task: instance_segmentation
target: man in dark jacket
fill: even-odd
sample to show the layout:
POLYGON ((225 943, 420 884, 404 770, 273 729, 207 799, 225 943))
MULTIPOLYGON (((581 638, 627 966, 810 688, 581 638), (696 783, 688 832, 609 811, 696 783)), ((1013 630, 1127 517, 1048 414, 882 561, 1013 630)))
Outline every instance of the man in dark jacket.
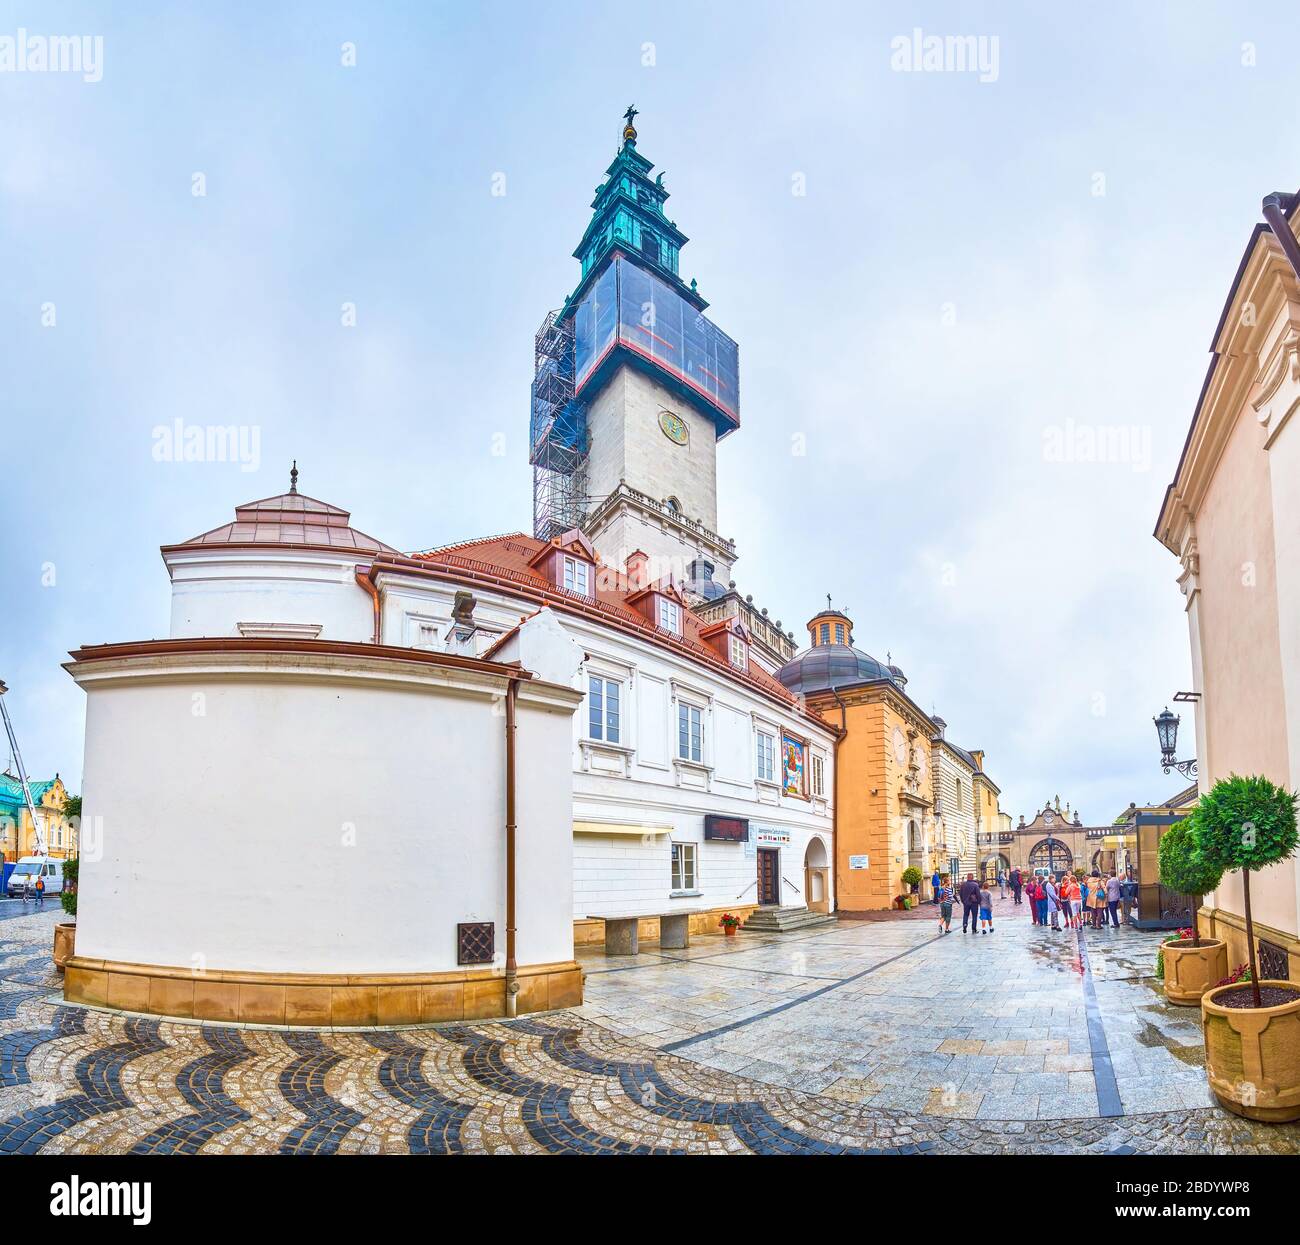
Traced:
POLYGON ((1010 875, 1010 884, 1013 892, 1014 902, 1017 905, 1021 905, 1022 879, 1021 873, 1019 868, 1014 868, 1010 875))
POLYGON ((968 921, 971 933, 978 933, 978 913, 980 897, 980 886, 975 880, 973 874, 967 874, 966 879, 960 888, 958 893, 963 905, 963 932, 966 932, 968 921))

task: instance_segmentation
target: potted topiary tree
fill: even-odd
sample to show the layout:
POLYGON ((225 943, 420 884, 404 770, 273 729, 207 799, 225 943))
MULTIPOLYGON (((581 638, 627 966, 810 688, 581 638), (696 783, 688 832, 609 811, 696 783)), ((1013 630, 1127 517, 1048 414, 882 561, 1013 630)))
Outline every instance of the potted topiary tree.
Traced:
POLYGON ((79 858, 70 858, 63 863, 63 884, 60 898, 63 911, 73 918, 71 922, 55 924, 53 957, 57 972, 64 973, 67 961, 75 954, 75 944, 79 858))
POLYGON ((1202 995, 1226 976, 1228 969, 1226 944, 1221 940, 1200 937, 1197 918, 1201 897, 1216 888, 1221 879, 1222 870, 1197 853, 1192 830, 1186 820, 1170 827, 1160 839, 1158 851, 1160 881, 1164 885, 1189 896, 1192 902, 1191 938, 1179 938, 1163 942, 1161 952, 1164 968, 1165 992, 1170 1002, 1181 1005, 1199 1005, 1202 995))
MULTIPOLYGON (((917 894, 923 876, 919 868, 911 866, 902 871, 901 880, 904 885, 909 888, 913 895, 917 894)), ((903 906, 910 906, 910 904, 906 904, 903 906)))
POLYGON ((1291 856, 1297 847, 1296 796, 1261 776, 1232 776, 1217 783, 1198 803, 1189 819, 1195 850, 1211 867, 1242 873, 1243 909, 1250 975, 1248 983, 1227 983, 1205 991, 1201 1001, 1206 1047, 1206 1068, 1210 1086, 1220 1104, 1238 1114, 1269 1123, 1300 1119, 1300 987, 1286 980, 1259 980, 1250 891, 1251 874, 1291 856))

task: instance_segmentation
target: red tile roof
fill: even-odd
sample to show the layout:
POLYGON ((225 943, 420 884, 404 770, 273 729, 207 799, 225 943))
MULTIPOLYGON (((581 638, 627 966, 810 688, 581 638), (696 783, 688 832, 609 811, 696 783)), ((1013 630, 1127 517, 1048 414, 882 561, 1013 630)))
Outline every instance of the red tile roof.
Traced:
POLYGON ((595 601, 561 588, 529 565, 546 545, 542 542, 520 532, 456 544, 412 554, 409 559, 450 574, 460 571, 490 575, 543 595, 556 607, 633 629, 651 641, 711 667, 787 705, 797 706, 797 700, 782 684, 752 660, 742 672, 701 639, 701 633, 711 625, 687 608, 683 609, 683 636, 667 631, 627 604, 629 598, 640 594, 630 588, 625 573, 614 568, 598 564, 595 577, 595 601))

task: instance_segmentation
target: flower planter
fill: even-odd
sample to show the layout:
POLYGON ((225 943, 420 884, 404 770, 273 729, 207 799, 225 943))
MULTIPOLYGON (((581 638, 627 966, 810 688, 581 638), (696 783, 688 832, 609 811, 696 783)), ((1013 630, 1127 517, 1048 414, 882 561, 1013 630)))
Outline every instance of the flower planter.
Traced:
MULTIPOLYGON (((1259 1009, 1223 1007, 1215 998, 1242 986, 1211 987, 1202 997, 1201 1003, 1206 1049, 1206 1069, 1210 1087, 1221 1106, 1237 1114, 1263 1122, 1282 1122, 1300 1119, 1300 995, 1283 1004, 1259 1009)), ((1296 987, 1296 983, 1276 980, 1260 980, 1260 987, 1296 987)))
POLYGON ((53 960, 58 973, 64 974, 66 962, 75 954, 75 942, 76 926, 74 922, 56 924, 54 929, 53 960))
POLYGON ((723 928, 725 937, 735 937, 738 927, 734 925, 725 925, 723 928))
POLYGON ((1170 1003, 1186 1006, 1198 1005, 1204 993, 1228 975, 1227 948, 1222 940, 1201 938, 1199 948, 1190 940, 1164 943, 1162 947, 1165 971, 1165 994, 1170 1003))

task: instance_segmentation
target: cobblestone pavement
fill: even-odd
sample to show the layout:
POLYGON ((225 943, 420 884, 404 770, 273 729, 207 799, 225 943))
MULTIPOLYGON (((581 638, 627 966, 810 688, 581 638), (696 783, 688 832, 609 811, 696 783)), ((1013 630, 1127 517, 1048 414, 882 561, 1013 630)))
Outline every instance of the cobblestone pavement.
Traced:
POLYGON ((1181 1014, 1175 1018, 1134 970, 1148 965, 1154 940, 1143 936, 1088 939, 1089 974, 1072 965, 1068 934, 936 939, 924 922, 833 925, 795 938, 701 938, 687 953, 645 953, 632 967, 589 954, 588 1002, 583 1008, 510 1022, 364 1031, 295 1030, 171 1022, 62 1004, 49 956, 55 912, 8 921, 0 938, 0 1153, 574 1153, 1300 1152, 1300 1128, 1253 1125, 1216 1108, 1173 1104, 1162 1060, 1200 1074, 1181 1014), (1088 1012, 1101 1010, 1122 1100, 1113 1115, 1025 1117, 1060 1085, 1075 1096, 1060 1058, 1098 1062, 1088 1042, 1088 1012), (1010 1095, 1021 1117, 997 1118, 989 1104, 1010 1095), (1145 1086, 1165 1083, 1159 1112, 1145 1086), (935 1099, 927 1081, 957 1087, 935 1099), (879 1101, 892 1085, 903 1104, 879 1101), (1090 1010, 1085 983, 1091 980, 1098 1002, 1090 1010), (1021 1078, 1065 1077, 1023 1086, 1021 1078))

